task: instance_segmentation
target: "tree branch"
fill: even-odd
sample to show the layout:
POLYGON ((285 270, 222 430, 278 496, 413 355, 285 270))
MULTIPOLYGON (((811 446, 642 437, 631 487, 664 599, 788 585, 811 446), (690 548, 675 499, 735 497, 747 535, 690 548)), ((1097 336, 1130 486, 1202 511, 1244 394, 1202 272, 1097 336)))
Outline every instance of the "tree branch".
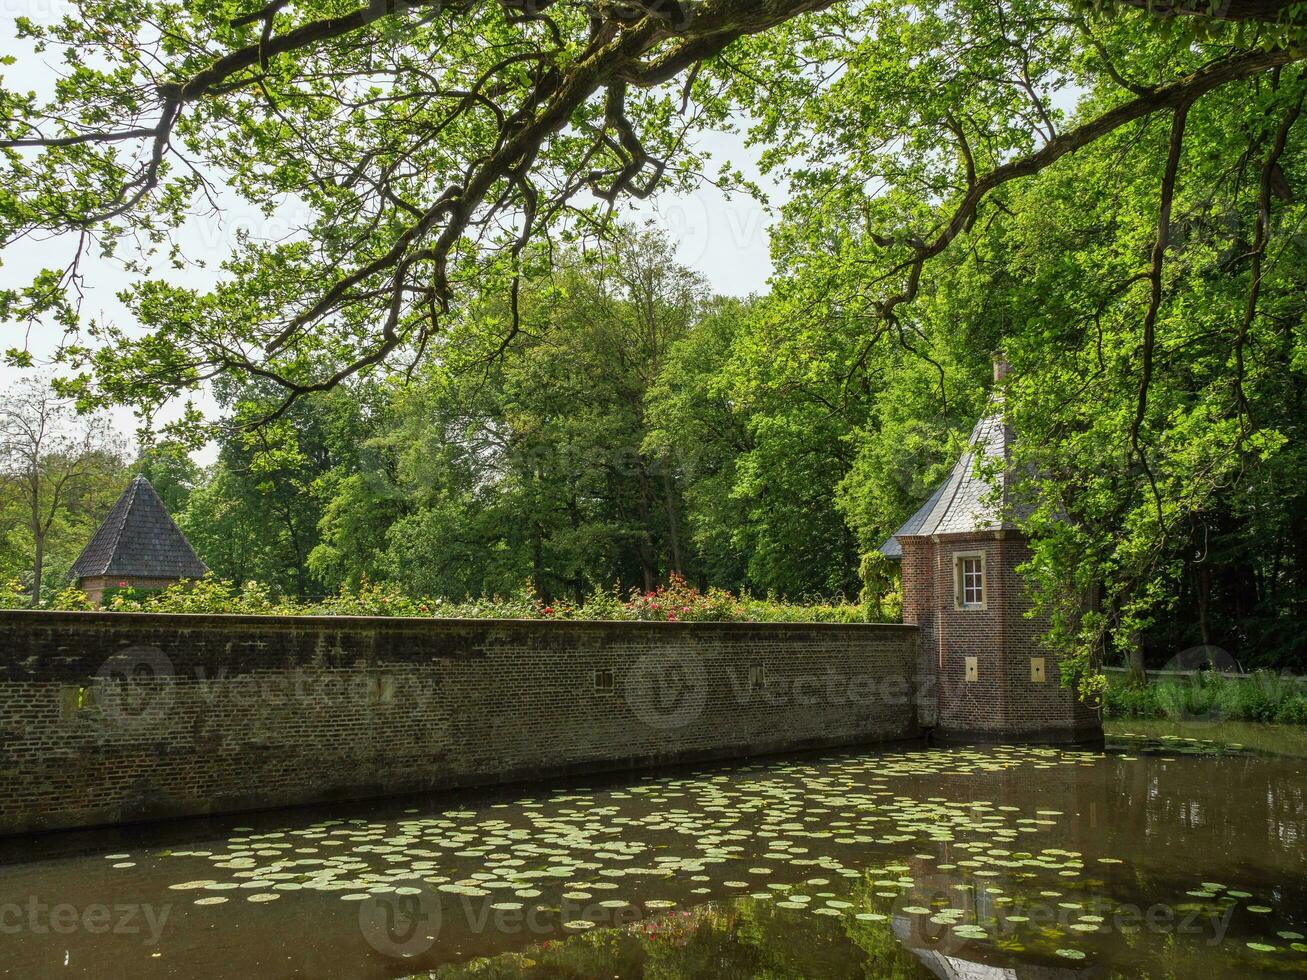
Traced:
POLYGON ((1239 326, 1234 347, 1235 359, 1235 391, 1242 433, 1251 422, 1251 411, 1244 386, 1246 368, 1244 354, 1247 339, 1256 315, 1262 279, 1262 268, 1267 242, 1275 174, 1278 162, 1285 149, 1290 131, 1300 115, 1306 96, 1300 96, 1284 115, 1276 132, 1274 140, 1261 169, 1255 237, 1251 253, 1251 280, 1244 315, 1239 326))
POLYGON ((906 264, 908 279, 903 289, 880 303, 881 315, 893 320, 895 308, 916 298, 925 264, 944 250, 972 221, 977 208, 992 191, 1014 180, 1037 174, 1064 156, 1088 145, 1129 123, 1165 109, 1176 109, 1225 84, 1301 60, 1307 53, 1297 48, 1276 48, 1270 50, 1242 54, 1213 63, 1188 76, 1154 88, 1049 141, 1036 152, 1009 162, 980 177, 954 208, 943 229, 931 240, 913 248, 915 253, 906 264))
POLYGON ((1164 536, 1166 532, 1162 502, 1155 478, 1140 442, 1140 434, 1147 410, 1148 396, 1154 368, 1155 328, 1162 298, 1164 258, 1168 243, 1175 187, 1188 112, 1193 100, 1189 99, 1178 104, 1173 113, 1167 159, 1162 180, 1156 233, 1148 276, 1150 287, 1150 300, 1144 316, 1140 377, 1135 414, 1130 429, 1130 445, 1146 474, 1154 497, 1160 532, 1164 536))

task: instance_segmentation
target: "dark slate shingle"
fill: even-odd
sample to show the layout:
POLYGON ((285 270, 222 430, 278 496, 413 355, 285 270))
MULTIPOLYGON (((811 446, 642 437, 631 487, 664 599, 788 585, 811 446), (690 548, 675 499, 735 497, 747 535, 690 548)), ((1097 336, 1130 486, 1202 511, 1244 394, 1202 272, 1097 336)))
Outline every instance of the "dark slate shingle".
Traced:
POLYGON ((181 579, 200 578, 209 571, 169 515, 158 495, 145 477, 141 474, 133 480, 116 502, 70 571, 72 578, 103 576, 128 576, 181 579))
POLYGON ((899 536, 915 534, 920 533, 920 528, 935 506, 950 481, 946 480, 939 484, 917 511, 892 535, 877 549, 888 558, 897 559, 902 558, 902 549, 898 540, 899 536))
POLYGON ((1028 507, 1017 507, 1011 499, 1014 479, 1011 463, 1012 430, 1003 422, 1001 399, 995 395, 987 413, 977 423, 970 436, 969 449, 954 467, 949 476, 916 513, 881 546, 880 551, 888 557, 901 558, 902 553, 898 538, 1018 528, 1020 520, 1028 515, 1028 507), (1000 462, 998 495, 991 481, 976 471, 979 459, 988 464, 1000 462))

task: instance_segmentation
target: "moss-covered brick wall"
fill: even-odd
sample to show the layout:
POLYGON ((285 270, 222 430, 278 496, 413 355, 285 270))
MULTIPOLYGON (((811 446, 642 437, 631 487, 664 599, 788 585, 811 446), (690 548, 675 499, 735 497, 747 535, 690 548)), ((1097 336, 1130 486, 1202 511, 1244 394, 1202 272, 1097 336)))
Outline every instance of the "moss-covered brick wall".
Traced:
POLYGON ((0 833, 9 834, 437 790, 755 754, 917 737, 918 640, 916 627, 891 625, 623 623, 247 617, 5 611, 0 613, 0 833))

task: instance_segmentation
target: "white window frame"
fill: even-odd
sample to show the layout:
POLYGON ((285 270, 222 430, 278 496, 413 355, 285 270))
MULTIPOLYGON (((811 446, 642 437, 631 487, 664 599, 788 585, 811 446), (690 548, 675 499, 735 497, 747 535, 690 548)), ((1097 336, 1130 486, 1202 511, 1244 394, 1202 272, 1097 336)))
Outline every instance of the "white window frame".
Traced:
POLYGON ((955 611, 982 611, 987 609, 988 594, 987 589, 986 555, 984 551, 953 552, 955 611), (969 561, 977 561, 979 565, 979 600, 972 602, 965 601, 966 586, 964 566, 969 561))

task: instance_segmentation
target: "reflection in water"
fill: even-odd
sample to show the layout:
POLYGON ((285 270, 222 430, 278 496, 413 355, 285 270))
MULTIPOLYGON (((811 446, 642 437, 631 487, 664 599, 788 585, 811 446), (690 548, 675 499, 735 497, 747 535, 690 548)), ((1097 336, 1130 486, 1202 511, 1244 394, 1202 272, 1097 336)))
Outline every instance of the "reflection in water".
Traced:
POLYGON ((38 860, 52 837, 0 871, 0 920, 6 955, 0 970, 14 976, 505 977, 1030 977, 1277 975, 1307 970, 1306 762, 1235 755, 1216 758, 1132 748, 1110 753, 1002 746, 810 756, 498 798, 369 807, 321 818, 298 811, 229 820, 218 834, 178 841, 176 827, 74 856, 38 860), (135 908, 137 928, 98 929, 85 915, 96 907, 135 908))

